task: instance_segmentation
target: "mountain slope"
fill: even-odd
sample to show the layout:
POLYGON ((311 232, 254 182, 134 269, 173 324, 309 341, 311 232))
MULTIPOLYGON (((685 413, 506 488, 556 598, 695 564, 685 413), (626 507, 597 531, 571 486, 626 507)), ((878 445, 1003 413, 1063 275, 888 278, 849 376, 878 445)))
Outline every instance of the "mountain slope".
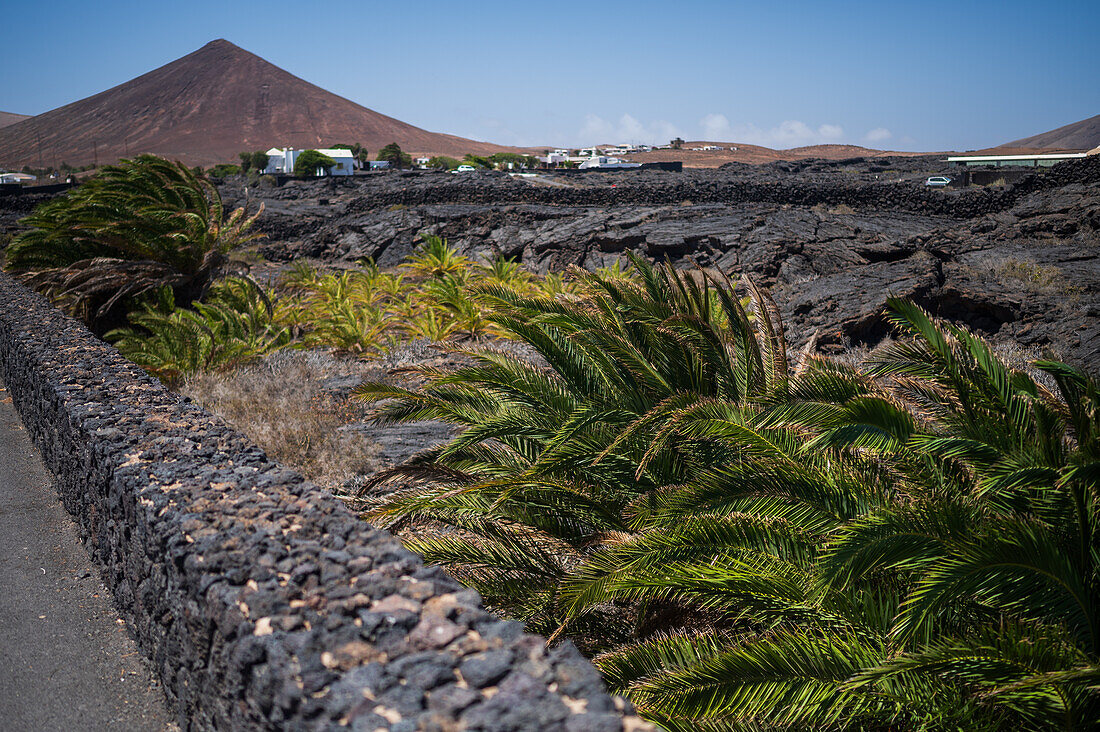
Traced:
POLYGON ((0 128, 5 127, 30 118, 30 116, 16 113, 4 112, 0 111, 0 128))
POLYGON ((1073 123, 1040 134, 1006 143, 1000 147, 1009 148, 1042 148, 1072 150, 1088 150, 1100 145, 1100 114, 1090 118, 1073 123))
POLYGON ((372 154, 392 141, 411 153, 460 155, 468 152, 485 154, 510 148, 429 132, 381 114, 311 84, 220 38, 184 57, 109 90, 0 129, 0 165, 9 166, 103 163, 149 151, 196 165, 234 161, 239 151, 266 149, 274 146, 317 147, 341 143, 362 143, 372 154))

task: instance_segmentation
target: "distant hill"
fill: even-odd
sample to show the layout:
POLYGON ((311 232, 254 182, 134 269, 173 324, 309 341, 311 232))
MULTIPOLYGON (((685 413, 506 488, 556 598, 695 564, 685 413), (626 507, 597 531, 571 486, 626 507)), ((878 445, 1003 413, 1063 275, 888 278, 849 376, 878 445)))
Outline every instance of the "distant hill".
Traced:
POLYGON ((16 113, 4 112, 0 111, 0 128, 28 119, 31 116, 16 113))
POLYGON ((999 147, 1008 148, 1019 148, 1073 150, 1088 150, 1100 146, 1100 114, 1090 118, 1077 122, 1040 134, 1006 143, 999 147))
POLYGON ((678 161, 688 168, 716 168, 726 163, 733 162, 753 164, 763 164, 778 161, 792 161, 810 158, 838 160, 861 157, 868 158, 899 156, 917 156, 933 154, 877 150, 853 145, 829 144, 783 149, 775 149, 750 144, 706 141, 686 141, 681 150, 661 149, 646 153, 628 154, 627 159, 639 162, 663 162, 678 161), (722 150, 699 151, 690 149, 707 145, 722 147, 722 150))
POLYGON ((459 155, 467 153, 487 154, 512 148, 427 131, 373 111, 303 80, 221 38, 184 57, 109 90, 0 128, 0 166, 56 166, 63 162, 77 166, 97 161, 101 164, 145 152, 152 152, 193 165, 235 161, 239 151, 267 149, 274 146, 317 147, 343 143, 361 143, 372 155, 389 142, 397 142, 407 153, 459 155))

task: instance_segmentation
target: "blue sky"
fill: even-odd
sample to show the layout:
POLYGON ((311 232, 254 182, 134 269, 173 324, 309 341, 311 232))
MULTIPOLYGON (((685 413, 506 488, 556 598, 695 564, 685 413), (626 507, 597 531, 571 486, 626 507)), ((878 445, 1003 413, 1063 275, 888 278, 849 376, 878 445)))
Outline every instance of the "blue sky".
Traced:
POLYGON ((0 111, 37 114, 109 88, 184 55, 217 38, 224 38, 315 84, 371 108, 426 129, 505 144, 571 146, 610 142, 664 142, 673 137, 744 142, 779 148, 833 141, 907 150, 961 150, 987 147, 1100 114, 1100 0, 1045 2, 940 0, 859 2, 573 1, 428 0, 276 2, 93 2, 0 0, 6 61, 0 68, 0 111))

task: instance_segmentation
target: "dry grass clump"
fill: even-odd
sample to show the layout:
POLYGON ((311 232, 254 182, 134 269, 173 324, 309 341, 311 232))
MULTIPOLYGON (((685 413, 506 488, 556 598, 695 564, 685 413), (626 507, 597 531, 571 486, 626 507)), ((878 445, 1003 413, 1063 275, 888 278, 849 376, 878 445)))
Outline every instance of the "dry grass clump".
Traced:
POLYGON ((1007 257, 994 262, 990 268, 993 274, 1006 284, 1021 286, 1030 291, 1042 294, 1054 294, 1067 296, 1073 304, 1079 301, 1083 288, 1070 283, 1065 274, 1060 268, 1014 257, 1007 257))
POLYGON ((374 472, 378 466, 379 446, 354 430, 339 430, 345 424, 361 420, 364 408, 347 400, 339 391, 324 388, 322 382, 333 377, 365 374, 370 367, 354 360, 337 358, 325 352, 285 350, 271 354, 252 364, 229 372, 206 372, 189 376, 178 389, 182 394, 225 419, 255 442, 272 458, 300 471, 309 479, 329 489, 336 489, 358 474, 374 472))

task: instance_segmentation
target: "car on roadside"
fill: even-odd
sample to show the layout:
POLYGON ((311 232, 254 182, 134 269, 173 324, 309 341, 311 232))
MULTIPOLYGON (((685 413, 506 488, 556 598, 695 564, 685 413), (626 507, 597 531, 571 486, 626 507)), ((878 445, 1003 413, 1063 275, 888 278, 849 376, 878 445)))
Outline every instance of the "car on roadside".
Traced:
POLYGON ((952 182, 951 178, 944 176, 934 176, 928 178, 925 183, 925 187, 946 187, 952 182))
POLYGON ((472 165, 466 164, 462 164, 457 167, 452 173, 476 172, 476 168, 472 165))

